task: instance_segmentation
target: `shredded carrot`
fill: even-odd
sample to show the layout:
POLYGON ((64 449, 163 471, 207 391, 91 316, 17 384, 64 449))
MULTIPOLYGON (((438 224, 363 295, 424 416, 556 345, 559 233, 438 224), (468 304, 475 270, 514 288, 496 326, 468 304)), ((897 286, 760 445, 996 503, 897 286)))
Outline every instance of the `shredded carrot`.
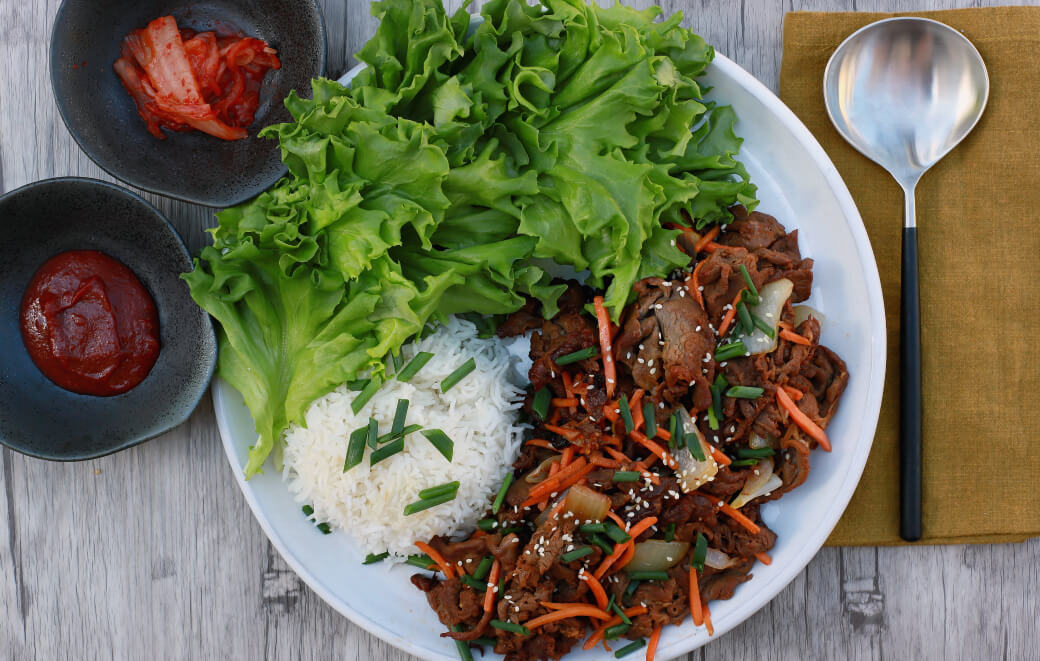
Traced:
POLYGON ((646 661, 653 661, 662 629, 662 624, 657 624, 654 628, 648 642, 648 646, 646 652, 646 661))
POLYGON ((793 343, 805 346, 812 346, 812 342, 803 336, 795 332, 784 329, 781 329, 779 333, 780 337, 793 343))
POLYGON ((701 291, 699 281, 699 271, 705 263, 705 260, 701 260, 694 268, 686 282, 687 288, 701 306, 703 309, 704 305, 703 293, 701 291))
POLYGON ((574 406, 576 406, 578 402, 575 393, 575 389, 573 377, 565 370, 561 370, 561 378, 566 395, 566 399, 575 399, 575 404, 571 406, 571 412, 574 413, 574 406))
POLYGON ((613 397, 617 380, 616 370, 613 353, 611 327, 609 316, 604 306, 604 300, 602 296, 596 296, 593 301, 597 319, 602 357, 604 365, 604 375, 606 383, 606 391, 608 399, 613 397))
POLYGON ((659 426, 656 429, 655 436, 667 442, 671 441, 671 435, 669 431, 659 426))
POLYGON ((786 385, 782 386, 782 388, 795 402, 800 401, 804 395, 801 391, 791 386, 786 385))
POLYGON ((703 624, 703 613, 700 595, 696 568, 691 566, 689 572, 689 600, 691 616, 695 625, 700 626, 703 624))
POLYGON ((754 554, 756 558, 765 565, 771 565, 772 561, 771 557, 768 553, 764 552, 758 552, 754 554))
POLYGON ((561 467, 562 458, 560 462, 554 462, 550 465, 548 475, 549 478, 553 477, 557 473, 558 473, 561 467))
POLYGON ((609 599, 600 581, 588 572, 581 572, 580 579, 587 582, 596 600, 598 606, 605 611, 608 607, 609 599))
POLYGON ((593 456, 588 460, 593 464, 600 467, 617 469, 621 466, 620 462, 600 456, 593 456))
POLYGON ((584 457, 580 457, 565 468, 561 468, 556 475, 551 476, 531 489, 528 497, 520 506, 527 507, 544 499, 555 492, 562 491, 573 485, 597 467, 593 464, 588 463, 584 457))
POLYGON ((719 465, 727 466, 731 464, 732 460, 723 452, 712 444, 708 443, 713 458, 719 465))
POLYGON ((753 534, 758 534, 761 528, 745 515, 737 509, 724 502, 719 508, 721 512, 728 516, 744 527, 753 534))
POLYGON ((640 404, 645 391, 642 389, 636 389, 632 397, 629 401, 629 406, 632 416, 634 430, 638 430, 644 422, 642 408, 640 404))
POLYGON ((711 636, 714 634, 714 630, 713 625, 711 619, 710 611, 707 603, 705 603, 703 608, 704 612, 704 623, 707 629, 709 636, 711 636))
POLYGON ((576 398, 571 398, 553 398, 550 400, 553 407, 567 408, 571 408, 576 406, 579 404, 579 400, 576 398))
POLYGON ((602 609, 586 604, 572 604, 569 606, 532 619, 522 624, 527 628, 532 630, 546 624, 575 617, 588 617, 603 620, 610 620, 611 616, 602 609))
POLYGON ((649 450, 655 455, 660 458, 665 465, 670 467, 674 467, 675 463, 668 452, 659 444, 649 439, 643 434, 637 431, 633 430, 630 435, 632 439, 649 450))
POLYGON ((612 511, 608 510, 606 515, 617 524, 622 530, 626 530, 628 528, 628 524, 623 521, 617 514, 612 511))
POLYGON ((630 528, 627 532, 632 539, 627 542, 616 545, 614 550, 601 564, 594 572, 595 578, 600 579, 614 563, 624 554, 629 546, 632 546, 635 539, 646 530, 657 523, 657 517, 652 516, 641 520, 630 528))
POLYGON ((557 425, 561 416, 561 410, 557 408, 558 409, 554 409, 548 421, 549 425, 557 425))
POLYGON ((494 605, 495 597, 497 590, 501 565, 500 561, 496 558, 493 563, 489 576, 483 604, 483 608, 486 613, 491 612, 494 605))
POLYGON ((579 439, 581 435, 581 432, 577 430, 560 427, 554 424, 545 424, 544 428, 563 437, 569 441, 573 442, 579 439))
POLYGON ((603 413, 605 417, 613 423, 619 421, 619 415, 616 409, 617 405, 616 403, 608 403, 603 406, 603 413))
POLYGON ((811 420, 806 414, 801 411, 789 395, 781 388, 776 390, 776 398, 781 407, 788 411, 796 425, 817 441, 822 448, 827 452, 831 452, 831 445, 827 436, 823 429, 811 420))
POLYGON ((630 563, 635 554, 635 544, 629 543, 624 553, 617 562, 615 570, 621 570, 630 563))
MULTIPOLYGON (((622 622, 622 618, 616 615, 600 626, 583 645, 583 649, 589 650, 595 647, 603 637, 607 629, 622 622)), ((634 606, 623 611, 628 618, 645 614, 649 609, 645 606, 634 606)))
POLYGON ((707 244, 704 248, 704 252, 713 253, 717 250, 726 247, 716 242, 712 241, 707 244))
POLYGON ((558 450, 548 441, 544 439, 531 439, 527 441, 526 440, 525 445, 535 446, 556 451, 558 450))
POLYGON ((701 237, 694 246, 694 250, 697 252, 703 251, 708 244, 713 242, 715 238, 719 235, 722 226, 716 225, 701 237))
POLYGON ((725 336, 736 315, 737 309, 737 305, 740 301, 741 295, 744 289, 743 287, 737 293, 730 305, 729 309, 724 316, 718 331, 718 335, 720 338, 725 336))
POLYGON ((792 331, 794 330, 793 326, 789 323, 787 322, 781 321, 777 324, 779 328, 786 330, 792 331))
POLYGON ((552 602, 544 601, 540 601, 539 604, 545 608, 549 610, 559 610, 563 609, 568 608, 575 604, 570 603, 552 602))
POLYGON ((415 541, 415 546, 428 555, 436 564, 440 569, 446 578, 455 578, 455 573, 453 567, 445 559, 442 555, 427 543, 420 541, 415 541))
POLYGON ((565 467, 573 461, 575 452, 575 446, 567 446, 563 451, 560 463, 561 467, 565 467))

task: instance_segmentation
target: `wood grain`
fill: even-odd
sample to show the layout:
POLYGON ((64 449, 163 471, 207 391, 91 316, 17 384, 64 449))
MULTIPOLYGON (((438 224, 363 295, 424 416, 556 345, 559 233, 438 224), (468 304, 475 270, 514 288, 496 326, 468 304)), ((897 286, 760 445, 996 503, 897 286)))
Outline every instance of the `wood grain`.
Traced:
MULTIPOLYGON (((334 658, 393 661, 413 658, 374 638, 329 608, 299 580, 268 542, 237 489, 220 443, 208 397, 188 423, 156 440, 111 457, 77 464, 56 464, 30 459, 5 449, 0 454, 0 658, 19 659, 313 659, 334 658)), ((691 659, 1035 659, 1040 581, 1040 540, 1018 545, 825 549, 776 599, 732 633, 687 656, 691 659)), ((108 178, 79 151, 56 113, 47 74, 47 45, 57 0, 0 0, 0 191, 40 179, 66 174, 108 178)), ((783 13, 792 10, 902 11, 999 4, 957 0, 663 0, 664 11, 684 10, 686 23, 774 90, 777 86, 783 13)), ((365 1, 322 0, 328 24, 330 74, 337 75, 356 62, 352 56, 376 27, 365 1)), ((168 215, 195 252, 206 242, 202 229, 213 223, 209 210, 146 195, 168 215)))

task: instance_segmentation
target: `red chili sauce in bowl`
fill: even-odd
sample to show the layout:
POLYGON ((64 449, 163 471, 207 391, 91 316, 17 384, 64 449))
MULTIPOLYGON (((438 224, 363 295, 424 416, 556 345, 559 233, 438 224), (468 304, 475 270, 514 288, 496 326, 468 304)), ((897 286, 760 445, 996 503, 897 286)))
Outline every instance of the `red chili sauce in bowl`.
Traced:
POLYGON ((126 392, 144 380, 156 362, 160 349, 158 316, 154 301, 134 273, 120 262, 99 251, 75 250, 58 254, 47 261, 36 271, 23 296, 20 317, 22 338, 32 360, 45 376, 62 388, 80 394, 111 397, 126 392))

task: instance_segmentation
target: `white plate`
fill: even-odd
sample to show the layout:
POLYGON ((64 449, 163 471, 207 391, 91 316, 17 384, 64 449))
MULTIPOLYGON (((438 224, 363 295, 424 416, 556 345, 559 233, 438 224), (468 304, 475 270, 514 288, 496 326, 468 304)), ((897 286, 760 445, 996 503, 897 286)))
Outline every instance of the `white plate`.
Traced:
MULTIPOLYGON (((846 361, 852 377, 828 432, 834 448, 832 453, 814 452, 808 482, 777 502, 763 507, 763 518, 778 536, 771 566, 757 565, 752 579, 739 587, 731 600, 711 603, 716 638, 740 624, 781 591, 813 558, 840 517, 856 487, 870 449, 880 409, 886 354, 886 327, 878 272, 865 229, 847 188, 819 144, 786 106, 757 80, 726 57, 718 55, 702 80, 713 87, 710 97, 735 108, 739 118, 736 132, 746 138, 740 156, 759 188, 760 210, 775 216, 789 230, 798 229, 802 254, 815 260, 812 304, 826 316, 822 340, 846 361)), ((218 379, 213 389, 217 419, 227 456, 246 499, 272 543, 303 580, 331 606, 384 641, 425 659, 457 661, 454 643, 438 636, 444 630, 422 594, 407 581, 413 567, 362 566, 362 556, 346 534, 322 535, 303 515, 279 476, 272 470, 245 483, 242 471, 249 447, 256 439, 252 420, 237 391, 218 379)), ((661 636, 658 657, 667 659, 708 643, 707 632, 688 621, 681 627, 668 627, 661 636)), ((601 649, 568 656, 575 661, 614 659, 601 649)))

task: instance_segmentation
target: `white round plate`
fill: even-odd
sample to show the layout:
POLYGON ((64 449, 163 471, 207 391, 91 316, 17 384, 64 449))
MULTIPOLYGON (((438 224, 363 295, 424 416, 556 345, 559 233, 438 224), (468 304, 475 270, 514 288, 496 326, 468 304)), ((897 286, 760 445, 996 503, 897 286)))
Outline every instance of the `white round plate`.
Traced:
MULTIPOLYGON (((756 565, 753 578, 740 586, 731 600, 711 603, 716 638, 737 626, 779 593, 813 558, 837 522, 856 488, 871 446, 880 409, 886 354, 886 329, 879 274, 864 226, 845 184, 817 141, 786 106, 753 76, 722 55, 718 55, 701 81, 712 88, 709 98, 733 106, 739 118, 735 131, 746 139, 740 154, 759 190, 760 210, 776 217, 789 230, 798 229, 802 255, 815 259, 813 297, 809 302, 825 316, 823 341, 845 360, 852 377, 828 432, 834 452, 813 452, 811 474, 804 485, 763 508, 763 518, 778 536, 771 566, 756 565)), ((216 415, 225 450, 242 491, 268 537, 293 569, 318 595, 345 616, 385 641, 425 660, 458 661, 454 642, 438 636, 444 629, 420 592, 407 580, 414 569, 407 566, 361 565, 363 556, 344 532, 323 536, 304 515, 275 470, 244 482, 242 471, 250 445, 257 440, 252 420, 238 392, 217 378, 213 388, 216 415)), ((668 627, 661 636, 658 658, 672 658, 708 643, 708 634, 689 620, 681 627, 668 627)), ((614 659, 601 649, 568 655, 574 661, 614 659)))

